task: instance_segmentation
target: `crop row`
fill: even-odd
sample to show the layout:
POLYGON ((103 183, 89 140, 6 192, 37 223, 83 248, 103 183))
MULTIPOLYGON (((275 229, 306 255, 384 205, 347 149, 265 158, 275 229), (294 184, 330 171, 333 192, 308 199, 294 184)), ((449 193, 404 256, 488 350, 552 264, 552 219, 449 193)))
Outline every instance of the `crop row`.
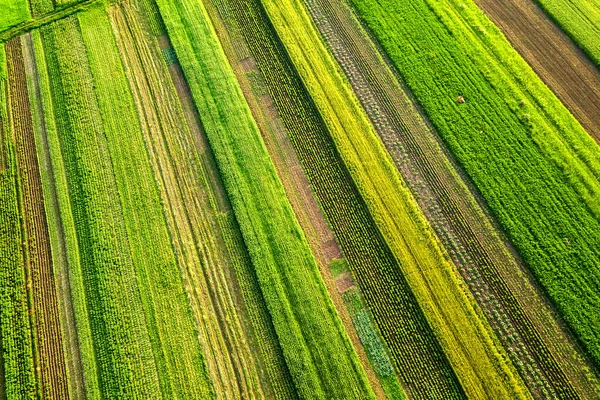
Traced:
POLYGON ((211 387, 204 364, 202 352, 180 270, 171 242, 171 237, 164 215, 156 183, 145 146, 138 115, 106 10, 102 8, 95 8, 78 15, 83 39, 85 44, 112 168, 116 182, 135 273, 139 284, 140 292, 162 394, 165 398, 208 397, 211 387))
MULTIPOLYGON (((7 90, 5 60, 2 55, 0 69, 0 123, 3 133, 1 147, 5 165, 0 174, 0 256, 3 266, 0 270, 0 340, 2 347, 0 357, 3 379, 2 383, 5 396, 9 398, 37 399, 37 392, 33 360, 34 348, 28 310, 28 303, 25 276, 25 265, 23 251, 23 242, 22 221, 20 217, 17 170, 14 146, 11 140, 7 108, 7 90)), ((4 45, 0 51, 4 56, 4 45)))
POLYGON ((598 173, 600 152, 599 148, 520 58, 498 31, 471 2, 451 3, 443 7, 425 0, 399 5, 386 0, 354 0, 355 6, 384 48, 439 132, 481 193, 523 258, 565 319, 598 364, 600 353, 600 320, 596 319, 600 298, 593 288, 599 281, 600 254, 594 251, 599 246, 598 199, 598 173), (466 102, 460 105, 456 100, 459 95, 464 97, 466 102))
MULTIPOLYGON (((71 213, 77 240, 77 248, 82 281, 73 290, 85 292, 73 294, 77 301, 85 300, 85 305, 77 304, 77 310, 85 313, 76 315, 78 327, 84 324, 83 335, 86 331, 84 319, 89 320, 92 347, 84 346, 82 352, 88 396, 95 398, 101 396, 135 396, 152 397, 161 392, 148 329, 144 322, 144 309, 134 269, 131 251, 123 218, 118 187, 112 170, 111 159, 94 88, 93 78, 77 19, 70 17, 42 29, 42 39, 54 114, 53 118, 45 118, 57 126, 59 149, 64 167, 71 208, 60 212, 71 213)), ((57 143, 52 139, 51 147, 57 143)))
POLYGON ((33 117, 29 100, 22 41, 18 38, 10 41, 7 46, 10 50, 9 62, 11 66, 9 80, 10 101, 12 129, 15 146, 22 205, 21 212, 25 237, 24 243, 26 272, 30 302, 30 311, 36 347, 35 361, 41 395, 45 398, 56 399, 68 397, 66 380, 65 363, 58 311, 58 303, 54 278, 41 181, 34 136, 33 117))
POLYGON ((372 398, 373 394, 361 365, 329 296, 305 237, 299 226, 243 95, 215 34, 203 5, 193 1, 182 0, 175 3, 161 0, 158 4, 186 77, 239 224, 284 353, 286 361, 300 396, 319 398, 372 398))

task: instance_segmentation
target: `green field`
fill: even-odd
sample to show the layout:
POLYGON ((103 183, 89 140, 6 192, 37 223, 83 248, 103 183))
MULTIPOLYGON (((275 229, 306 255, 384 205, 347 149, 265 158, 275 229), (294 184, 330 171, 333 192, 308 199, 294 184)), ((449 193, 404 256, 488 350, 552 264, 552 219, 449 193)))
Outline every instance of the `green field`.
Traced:
MULTIPOLYGON (((473 1, 315 0, 32 0, 0 5, 0 266, 0 399, 494 399, 599 398, 600 389, 600 148, 473 1)), ((597 64, 593 48, 594 4, 538 0, 597 64)))
POLYGON ((395 65, 449 146, 482 194, 516 247, 569 325, 594 358, 596 363, 600 362, 600 320, 597 311, 600 299, 595 288, 599 278, 600 254, 592 249, 598 248, 599 214, 599 185, 598 174, 600 152, 598 147, 568 112, 539 80, 499 33, 473 4, 441 7, 422 0, 388 13, 387 1, 356 0, 355 4, 392 59, 395 65), (465 104, 456 103, 456 97, 462 95, 467 100, 465 104), (412 24, 399 24, 405 18, 411 18, 412 24))
POLYGON ((29 4, 27 0, 2 0, 0 3, 0 10, 2 10, 2 16, 0 19, 0 32, 25 22, 31 19, 29 4))
POLYGON ((537 3, 546 11, 550 18, 554 20, 590 58, 597 66, 600 66, 600 8, 598 4, 592 1, 576 0, 567 1, 559 0, 536 0, 537 3))

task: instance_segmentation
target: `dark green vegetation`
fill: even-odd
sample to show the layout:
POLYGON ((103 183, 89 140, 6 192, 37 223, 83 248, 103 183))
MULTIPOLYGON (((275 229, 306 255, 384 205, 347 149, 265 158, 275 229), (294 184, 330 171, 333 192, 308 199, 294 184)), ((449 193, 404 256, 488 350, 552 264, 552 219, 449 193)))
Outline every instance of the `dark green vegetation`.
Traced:
POLYGON ((0 29, 0 399, 329 399, 596 398, 598 394, 600 263, 600 153, 597 146, 472 2, 352 0, 353 7, 341 0, 32 0, 1 8, 0 29))

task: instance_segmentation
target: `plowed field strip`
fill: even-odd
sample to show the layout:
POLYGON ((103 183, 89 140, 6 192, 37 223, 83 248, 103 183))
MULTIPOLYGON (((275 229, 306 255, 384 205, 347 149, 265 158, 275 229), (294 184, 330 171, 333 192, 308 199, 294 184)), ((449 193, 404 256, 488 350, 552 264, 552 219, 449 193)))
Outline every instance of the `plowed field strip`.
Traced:
POLYGON ((579 121, 587 131, 596 141, 600 142, 600 71, 585 54, 544 12, 533 0, 509 0, 500 2, 493 0, 474 0, 500 28, 509 41, 579 121))
POLYGON ((10 59, 9 65, 11 108, 18 167, 23 199, 23 217, 27 240, 26 262, 28 274, 28 289, 32 303, 32 320, 34 325, 37 351, 36 367, 42 397, 50 399, 68 399, 65 363, 59 319, 57 299, 44 204, 40 173, 38 165, 31 109, 29 104, 25 68, 20 37, 7 44, 8 55, 10 59))

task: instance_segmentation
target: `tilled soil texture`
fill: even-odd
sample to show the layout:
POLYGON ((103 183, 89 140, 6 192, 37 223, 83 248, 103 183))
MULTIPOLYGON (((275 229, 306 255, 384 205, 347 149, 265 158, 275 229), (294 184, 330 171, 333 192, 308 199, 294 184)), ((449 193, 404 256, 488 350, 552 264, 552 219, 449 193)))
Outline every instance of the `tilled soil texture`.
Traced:
POLYGON ((322 36, 337 60, 387 148, 426 216, 457 267, 520 374, 535 397, 542 398, 561 396, 574 397, 578 394, 589 394, 590 386, 579 358, 564 349, 575 348, 564 330, 554 317, 550 307, 532 281, 512 247, 503 238, 492 218, 465 176, 444 147, 443 143, 375 45, 345 2, 338 0, 304 0, 322 36))
POLYGON ((578 46, 555 24, 533 0, 509 0, 500 2, 493 0, 474 0, 502 31, 513 46, 577 119, 587 131, 596 141, 600 143, 600 71, 578 46))

